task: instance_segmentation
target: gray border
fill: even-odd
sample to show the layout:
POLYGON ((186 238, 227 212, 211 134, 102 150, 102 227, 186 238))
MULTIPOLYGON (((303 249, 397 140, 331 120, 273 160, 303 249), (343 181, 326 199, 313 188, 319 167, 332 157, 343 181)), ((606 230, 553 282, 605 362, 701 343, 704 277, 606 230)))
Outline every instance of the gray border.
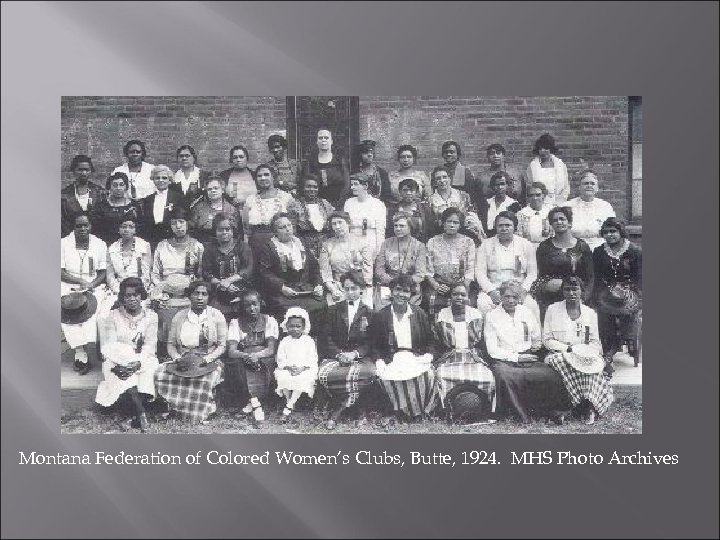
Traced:
POLYGON ((2 340, 2 537, 231 536, 503 536, 718 536, 717 341, 717 223, 718 3, 363 3, 309 5, 283 3, 60 3, 2 3, 2 340), (646 290, 644 397, 648 405, 641 436, 575 437, 288 437, 71 437, 57 434, 57 336, 56 285, 60 95, 286 95, 329 94, 644 95, 646 189, 644 202, 646 290), (79 453, 98 450, 157 451, 183 455, 203 448, 249 452, 282 448, 303 452, 372 450, 379 452, 490 450, 549 450, 649 452, 679 454, 678 466, 594 467, 485 467, 460 471, 441 468, 347 467, 240 468, 185 466, 169 470, 156 467, 18 467, 17 450, 79 453), (687 229, 698 239, 689 247, 687 229), (184 27, 193 29, 187 38, 178 31, 184 27), (677 190, 679 181, 693 188, 677 190), (588 508, 598 514, 588 521, 588 508))

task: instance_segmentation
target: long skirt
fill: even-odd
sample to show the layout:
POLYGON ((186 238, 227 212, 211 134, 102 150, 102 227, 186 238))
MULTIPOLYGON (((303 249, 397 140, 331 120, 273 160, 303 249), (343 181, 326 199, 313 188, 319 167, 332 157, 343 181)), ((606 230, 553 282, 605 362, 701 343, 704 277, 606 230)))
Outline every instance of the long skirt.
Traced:
POLYGON ((181 377, 166 371, 166 365, 160 365, 155 374, 156 393, 167 401, 171 409, 177 412, 183 419, 197 423, 207 420, 208 416, 216 411, 217 407, 214 397, 214 388, 222 381, 222 365, 218 364, 217 368, 208 374, 198 377, 181 377))
POLYGON ((474 384, 486 395, 491 406, 491 411, 495 412, 496 404, 496 398, 495 379, 492 372, 485 364, 476 352, 471 350, 451 350, 444 354, 438 361, 438 366, 436 370, 436 376, 439 398, 444 408, 447 394, 455 387, 461 384, 469 382, 474 384))
POLYGON ((224 368, 225 370, 224 375, 225 383, 229 391, 237 396, 243 403, 247 403, 252 397, 256 397, 261 401, 265 400, 269 395, 274 379, 273 375, 274 371, 274 357, 261 359, 261 367, 258 369, 250 369, 241 361, 225 361, 224 368))
POLYGON ((320 363, 318 376, 320 384, 324 387, 333 398, 342 400, 343 407, 350 407, 357 403, 360 393, 374 383, 376 376, 376 367, 370 360, 357 360, 346 366, 342 365, 336 360, 326 359, 320 363))
POLYGON ((513 413, 517 414, 523 422, 530 422, 533 413, 540 415, 547 415, 554 411, 566 411, 570 409, 570 402, 563 381, 558 372, 542 362, 536 362, 520 365, 503 361, 496 361, 491 368, 495 377, 497 396, 497 412, 506 416, 513 413))
POLYGON ((431 412, 437 404, 437 385, 435 379, 435 371, 429 361, 417 369, 414 374, 406 375, 394 367, 398 361, 394 361, 381 370, 379 364, 377 369, 380 381, 392 404, 395 412, 401 412, 411 417, 417 417, 431 412))
POLYGON ((104 380, 99 383, 97 390, 95 401, 99 404, 105 407, 109 407, 115 403, 123 393, 136 386, 138 392, 155 397, 155 391, 154 374, 159 365, 156 357, 147 355, 137 355, 135 358, 141 362, 141 368, 125 380, 118 377, 110 370, 117 364, 107 359, 102 365, 102 369, 104 380))
POLYGON ((177 313, 183 309, 190 307, 189 299, 186 304, 180 301, 175 301, 171 307, 165 307, 161 306, 157 309, 158 319, 158 343, 166 345, 168 341, 172 320, 177 313))
POLYGON ((577 370, 565 360, 564 353, 551 353, 546 357, 545 362, 559 373, 572 403, 573 407, 578 405, 584 400, 588 400, 594 407, 598 414, 602 415, 606 412, 613 400, 613 389, 603 372, 596 374, 586 374, 577 370))

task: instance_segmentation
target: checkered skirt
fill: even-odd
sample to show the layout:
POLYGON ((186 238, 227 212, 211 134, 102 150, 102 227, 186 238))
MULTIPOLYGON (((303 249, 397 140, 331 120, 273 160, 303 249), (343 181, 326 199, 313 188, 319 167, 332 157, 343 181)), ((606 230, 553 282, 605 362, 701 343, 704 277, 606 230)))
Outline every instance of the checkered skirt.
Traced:
POLYGON ((492 404, 492 410, 495 411, 495 381, 492 371, 483 363, 478 355, 473 350, 450 350, 438 360, 439 365, 436 370, 436 377, 438 393, 442 406, 445 406, 446 396, 454 387, 467 382, 474 384, 488 397, 488 401, 492 404))
POLYGON ((327 359, 320 363, 318 376, 320 384, 334 397, 342 397, 344 401, 344 407, 350 407, 356 403, 362 390, 372 385, 376 377, 376 367, 370 362, 353 362, 349 365, 345 366, 341 365, 337 360, 327 359))
POLYGON ((586 398, 600 415, 605 414, 613 400, 613 391, 608 379, 602 372, 598 374, 585 374, 575 369, 565 358, 562 352, 550 353, 544 361, 559 373, 570 397, 573 407, 577 405, 586 398))
POLYGON ((217 406, 213 394, 214 388, 222 381, 222 366, 219 362, 218 368, 201 377, 181 377, 167 371, 165 365, 161 365, 155 373, 155 382, 157 393, 167 401, 171 409, 179 413, 183 419, 197 423, 201 422, 207 419, 209 415, 216 411, 217 406))

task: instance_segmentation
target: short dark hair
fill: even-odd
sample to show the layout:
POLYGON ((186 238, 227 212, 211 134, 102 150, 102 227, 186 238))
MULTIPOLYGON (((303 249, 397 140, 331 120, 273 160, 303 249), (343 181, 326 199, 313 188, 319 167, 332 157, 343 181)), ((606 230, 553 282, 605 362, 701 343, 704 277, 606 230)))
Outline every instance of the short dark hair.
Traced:
POLYGON ((531 189, 540 189, 545 197, 548 195, 548 190, 546 186, 543 182, 537 181, 533 181, 526 189, 526 193, 531 189))
POLYGON ((169 218, 170 221, 175 220, 181 220, 188 221, 189 217, 189 213, 184 206, 180 205, 176 205, 170 213, 169 218))
POLYGON ((230 150, 229 157, 229 161, 232 162, 232 158, 235 151, 238 150, 242 150, 245 156, 246 160, 249 160, 249 153, 246 147, 242 145, 234 145, 230 150))
POLYGON ((366 174, 352 173, 349 177, 349 181, 351 182, 354 180, 361 184, 365 186, 369 186, 369 179, 366 174))
POLYGON ((409 187, 415 191, 419 191, 420 188, 418 183, 415 179, 411 178, 406 178, 402 180, 401 180, 398 185, 398 190, 400 190, 404 188, 405 187, 409 187))
POLYGON ((320 185, 320 182, 318 178, 315 174, 307 172, 302 175, 301 176, 298 182, 298 190, 300 194, 305 195, 305 186, 306 182, 310 180, 316 182, 319 189, 320 185))
POLYGON ((585 288, 585 283, 580 277, 573 275, 562 278, 562 283, 561 288, 563 289, 567 287, 580 287, 583 291, 585 288))
POLYGON ((518 226, 518 219, 515 213, 510 211, 505 210, 498 213, 495 218, 494 223, 495 227, 496 227, 498 219, 503 218, 511 220, 514 226, 514 230, 517 230, 518 226))
POLYGON ((508 183, 510 179, 510 176, 504 171, 496 171, 491 177, 489 183, 489 187, 493 189, 496 183, 499 179, 503 178, 507 181, 505 182, 508 183))
POLYGON ((488 155, 492 152, 498 150, 501 154, 506 155, 506 150, 503 145, 502 145, 498 143, 494 143, 490 145, 489 145, 486 150, 486 155, 488 155))
POLYGON ((141 278, 135 277, 128 277, 123 279, 119 286, 118 300, 121 302, 127 288, 131 287, 139 290, 142 300, 146 300, 148 298, 148 294, 143 282, 141 278))
POLYGON ((280 212, 276 214, 271 218, 270 228, 274 233, 276 224, 280 219, 285 218, 291 221, 290 216, 287 212, 280 212))
POLYGON ((256 181, 257 181, 257 176, 258 172, 262 169, 268 169, 270 172, 273 179, 273 180, 277 179, 277 172, 276 168, 266 163, 261 163, 255 168, 254 173, 256 181))
POLYGON ((280 143, 283 148, 287 148, 288 144, 286 138, 278 134, 274 134, 269 137, 267 141, 268 149, 272 149, 272 146, 276 143, 280 143))
POLYGON ((205 286, 209 294, 211 290, 211 284, 207 281, 200 279, 191 281, 185 290, 185 294, 188 298, 198 287, 205 286))
POLYGON ((336 210, 329 214, 329 215, 327 219, 328 224, 331 223, 332 219, 336 218, 340 218, 344 220, 350 225, 351 221, 351 220, 350 216, 348 212, 339 210, 336 210))
POLYGON ((465 216, 463 212, 459 209, 455 207, 447 207, 442 213, 440 219, 441 223, 443 226, 448 218, 453 215, 457 215, 459 219, 461 226, 463 225, 465 220, 465 216))
POLYGON ((409 290, 413 295, 417 290, 417 286, 415 282, 412 277, 406 274, 401 273, 390 281, 389 286, 391 290, 399 286, 409 290))
POLYGON ((461 148, 459 144, 455 141, 449 140, 450 141, 445 141, 442 145, 441 149, 441 153, 444 153, 449 146, 454 146, 456 150, 458 158, 460 158, 462 154, 461 148))
MULTIPOLYGON (((443 165, 439 165, 435 167, 434 167, 430 175, 431 183, 434 183, 435 177, 435 176, 438 172, 443 171, 447 173, 448 175, 450 174, 447 168, 443 165)), ((434 189, 434 184, 433 187, 434 189)))
POLYGON ((626 225, 624 221, 616 217, 608 217, 602 224, 600 230, 600 235, 603 236, 607 229, 613 228, 617 229, 620 234, 621 238, 627 238, 627 232, 626 225))
POLYGON ((364 288, 367 286, 365 282, 364 278, 361 272, 355 271, 349 271, 341 274, 339 281, 342 286, 346 280, 349 280, 359 287, 364 288))
POLYGON ((413 156, 413 158, 416 162, 418 155, 417 149, 413 146, 409 144, 404 144, 399 146, 396 153, 398 161, 399 159, 401 154, 405 151, 410 151, 413 156))
POLYGON ((191 145, 187 144, 183 145, 182 145, 177 149, 176 153, 176 157, 179 157, 180 152, 183 150, 188 150, 191 154, 195 161, 196 166, 197 164, 197 154, 195 150, 191 145))
POLYGON ((233 235, 235 235, 237 231, 236 225, 234 221, 227 213, 223 212, 219 212, 213 217, 212 224, 212 229, 215 233, 219 223, 225 221, 229 222, 231 228, 233 232, 233 235))
POLYGON ((552 222, 553 215, 557 213, 562 213, 567 219, 571 225, 573 221, 573 212, 571 207, 565 206, 556 206, 551 209, 548 213, 548 221, 552 222))
POLYGON ((94 172, 94 166, 90 157, 84 154, 80 154, 73 157, 70 164, 70 172, 75 171, 76 167, 81 163, 89 163, 91 172, 94 172))
POLYGON ((532 153, 535 155, 538 155, 540 149, 548 149, 553 154, 557 154, 557 148, 556 143, 554 137, 547 133, 542 135, 535 141, 532 153))
POLYGON ((122 179, 124 183, 126 191, 129 187, 129 180, 128 175, 123 172, 119 171, 112 174, 107 178, 106 183, 106 189, 109 190, 113 181, 117 179, 122 179))
POLYGON ((128 156, 129 149, 132 145, 136 145, 140 146, 142 154, 142 160, 146 159, 147 152, 145 143, 140 140, 134 139, 127 142, 126 143, 123 148, 123 155, 128 156))

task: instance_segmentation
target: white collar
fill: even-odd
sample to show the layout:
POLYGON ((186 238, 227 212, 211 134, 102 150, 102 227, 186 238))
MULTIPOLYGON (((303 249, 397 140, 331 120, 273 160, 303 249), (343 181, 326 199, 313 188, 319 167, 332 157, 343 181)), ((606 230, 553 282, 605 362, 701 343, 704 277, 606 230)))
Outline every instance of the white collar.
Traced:
POLYGON ((208 317, 208 308, 206 307, 199 315, 195 313, 192 309, 189 309, 187 318, 189 322, 196 324, 200 324, 203 322, 207 321, 208 317))
POLYGON ((404 315, 400 317, 399 318, 394 310, 394 307, 391 303, 391 313, 394 319, 399 322, 402 322, 409 318, 409 317, 413 312, 411 307, 408 303, 407 309, 404 315))

